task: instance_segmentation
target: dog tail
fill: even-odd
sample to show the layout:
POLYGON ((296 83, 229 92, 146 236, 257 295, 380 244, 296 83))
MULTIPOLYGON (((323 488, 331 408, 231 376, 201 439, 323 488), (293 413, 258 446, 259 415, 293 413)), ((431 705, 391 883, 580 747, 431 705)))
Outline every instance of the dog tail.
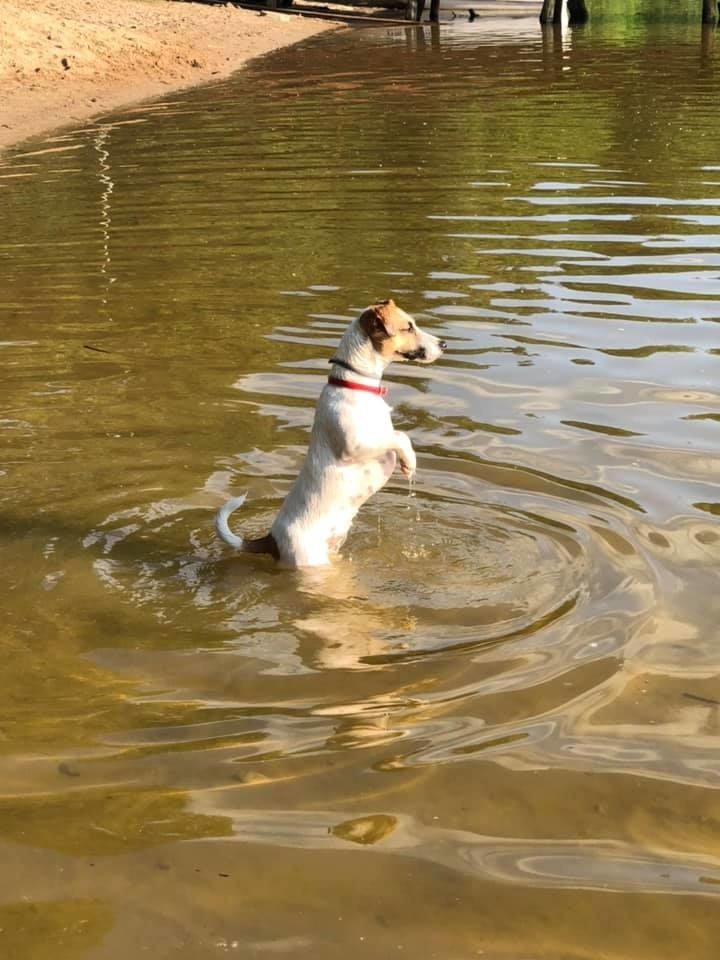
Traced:
POLYGON ((230 499, 221 507, 216 516, 215 521, 216 530, 221 538, 230 546, 241 551, 244 545, 243 538, 233 533, 230 529, 228 523, 228 519, 230 515, 242 506, 246 499, 246 494, 230 499))

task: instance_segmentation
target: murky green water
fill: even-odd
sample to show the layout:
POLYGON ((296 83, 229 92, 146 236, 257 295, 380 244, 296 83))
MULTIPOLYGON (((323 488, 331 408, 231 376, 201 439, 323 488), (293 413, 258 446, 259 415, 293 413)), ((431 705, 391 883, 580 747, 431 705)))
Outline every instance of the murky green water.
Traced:
POLYGON ((7 960, 246 957, 353 958, 711 960, 720 938, 719 674, 720 438, 720 155, 715 38, 693 19, 668 29, 593 25, 564 39, 529 22, 495 35, 464 25, 436 36, 397 29, 329 36, 261 62, 235 79, 16 148, 0 164, 1 562, 4 575, 0 690, 0 952, 7 960), (248 489, 242 529, 263 534, 298 468, 329 356, 347 320, 372 299, 392 295, 451 346, 434 368, 395 368, 389 379, 397 423, 411 433, 420 461, 414 497, 400 477, 364 508, 337 565, 313 574, 280 572, 263 559, 235 558, 214 536, 211 516, 226 496, 248 489))

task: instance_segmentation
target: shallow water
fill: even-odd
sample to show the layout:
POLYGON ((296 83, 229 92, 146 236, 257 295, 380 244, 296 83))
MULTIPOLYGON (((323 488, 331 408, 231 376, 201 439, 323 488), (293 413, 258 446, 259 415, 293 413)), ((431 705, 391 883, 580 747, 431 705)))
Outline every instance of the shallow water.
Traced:
POLYGON ((187 960, 218 956, 512 958, 715 958, 720 930, 718 558, 719 477, 720 160, 715 37, 692 20, 665 29, 622 23, 542 36, 533 19, 508 28, 368 31, 326 37, 264 60, 234 79, 23 145, 0 162, 2 421, 0 562, 5 573, 0 690, 0 943, 9 958, 126 958, 132 951, 187 960), (212 533, 212 513, 228 495, 247 489, 250 500, 235 521, 247 532, 263 534, 298 468, 333 344, 359 307, 391 295, 450 345, 434 368, 392 368, 390 401, 419 453, 418 479, 412 491, 400 476, 362 510, 338 564, 325 571, 287 573, 258 558, 235 558, 212 533))

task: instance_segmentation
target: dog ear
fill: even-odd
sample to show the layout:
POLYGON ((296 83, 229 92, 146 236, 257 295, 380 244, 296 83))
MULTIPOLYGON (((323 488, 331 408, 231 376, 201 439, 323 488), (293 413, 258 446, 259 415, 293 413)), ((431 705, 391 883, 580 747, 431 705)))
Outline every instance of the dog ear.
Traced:
POLYGON ((397 332, 393 319, 396 306, 393 299, 377 302, 363 311, 359 319, 359 326, 373 342, 389 339, 395 336, 397 332))

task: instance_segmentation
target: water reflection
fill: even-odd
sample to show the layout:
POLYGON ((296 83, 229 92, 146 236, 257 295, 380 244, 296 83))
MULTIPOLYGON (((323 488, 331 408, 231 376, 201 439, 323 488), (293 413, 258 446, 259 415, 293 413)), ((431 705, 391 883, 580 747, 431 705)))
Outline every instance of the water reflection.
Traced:
MULTIPOLYGON (((471 873, 506 883, 615 891, 672 892, 712 897, 720 894, 708 880, 719 876, 720 859, 698 857, 692 865, 669 857, 653 857, 629 845, 589 841, 567 842, 504 840, 419 824, 410 818, 397 819, 381 814, 338 822, 341 811, 325 811, 299 814, 281 810, 270 816, 241 808, 232 815, 233 839, 243 842, 267 843, 318 849, 329 848, 342 849, 347 842, 369 845, 382 844, 383 854, 399 854, 422 860, 427 859, 453 870, 471 873)), ((224 815, 231 810, 232 794, 216 794, 201 799, 199 809, 215 814, 221 809, 224 815)))
POLYGON ((70 958, 100 942, 104 957, 126 956, 129 943, 192 958, 233 950, 335 957, 338 951, 385 957, 400 947, 422 956, 674 957, 715 957, 718 878, 718 547, 717 232, 714 55, 695 22, 665 33, 618 27, 540 34, 534 20, 493 35, 463 26, 437 34, 395 29, 326 37, 278 56, 229 81, 17 149, 0 164, 3 280, 2 558, 6 575, 0 816, 3 862, 22 883, 0 885, 0 927, 26 935, 21 895, 42 910, 47 930, 76 930, 55 955, 70 958), (399 477, 363 509, 338 565, 289 574, 258 558, 234 558, 212 533, 211 514, 230 492, 249 491, 238 523, 249 533, 264 533, 298 469, 328 358, 350 316, 378 295, 393 295, 450 345, 433 370, 398 366, 389 376, 396 423, 412 433, 420 474, 413 491, 399 477))

